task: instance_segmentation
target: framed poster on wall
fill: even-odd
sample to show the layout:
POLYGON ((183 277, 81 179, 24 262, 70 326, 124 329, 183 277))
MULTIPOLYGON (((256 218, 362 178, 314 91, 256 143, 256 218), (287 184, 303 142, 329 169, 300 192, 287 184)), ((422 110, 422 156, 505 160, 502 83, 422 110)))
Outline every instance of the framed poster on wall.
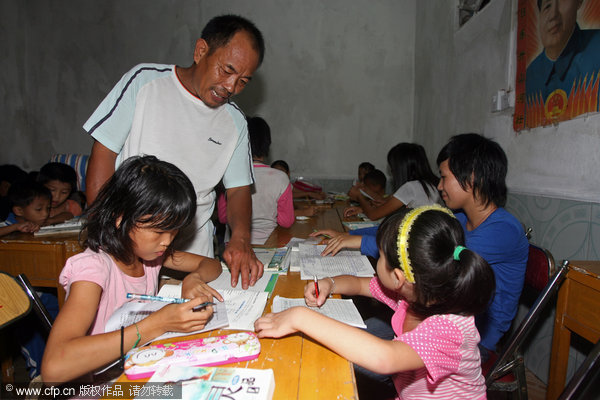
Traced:
POLYGON ((570 119, 583 114, 599 111, 600 55, 600 0, 518 0, 517 54, 516 93, 515 111, 513 124, 515 131, 553 124, 570 119))

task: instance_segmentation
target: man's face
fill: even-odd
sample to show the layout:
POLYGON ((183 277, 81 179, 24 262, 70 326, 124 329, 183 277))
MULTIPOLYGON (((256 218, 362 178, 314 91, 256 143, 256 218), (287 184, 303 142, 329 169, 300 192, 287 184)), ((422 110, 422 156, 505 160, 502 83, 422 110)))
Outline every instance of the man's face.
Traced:
POLYGON ((577 12, 583 0, 542 0, 539 15, 538 27, 541 41, 549 58, 556 60, 566 45, 574 29, 576 22, 577 12))
POLYGON ((207 43, 202 39, 198 40, 194 55, 195 66, 190 90, 192 94, 201 99, 208 107, 215 108, 225 104, 229 98, 241 92, 251 79, 254 72, 258 66, 259 58, 257 51, 253 48, 249 34, 244 31, 238 31, 231 39, 227 45, 217 48, 210 55, 207 43))

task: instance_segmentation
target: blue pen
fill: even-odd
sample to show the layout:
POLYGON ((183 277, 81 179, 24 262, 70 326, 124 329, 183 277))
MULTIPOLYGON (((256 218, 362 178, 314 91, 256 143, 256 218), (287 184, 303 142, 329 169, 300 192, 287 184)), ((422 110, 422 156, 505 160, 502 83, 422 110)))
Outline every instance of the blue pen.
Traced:
POLYGON ((189 301, 188 299, 176 298, 157 296, 142 294, 127 293, 127 298, 129 299, 133 299, 153 301, 158 301, 170 303, 175 303, 180 304, 189 301))
MULTIPOLYGON (((171 303, 181 304, 189 301, 189 299, 177 298, 166 297, 141 294, 127 293, 127 299, 134 299, 152 301, 157 301, 171 303)), ((204 302, 194 307, 193 310, 197 310, 201 309, 210 305, 215 305, 215 302, 204 302)))

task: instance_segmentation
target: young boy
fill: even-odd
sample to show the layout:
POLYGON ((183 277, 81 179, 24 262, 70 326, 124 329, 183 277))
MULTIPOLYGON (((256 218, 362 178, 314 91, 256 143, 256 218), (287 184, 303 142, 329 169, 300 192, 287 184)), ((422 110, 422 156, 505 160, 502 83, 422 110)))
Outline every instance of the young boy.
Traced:
POLYGON ((447 206, 454 211, 465 232, 467 247, 482 256, 494 270, 496 282, 496 291, 492 302, 486 312, 476 317, 476 322, 481 338, 480 347, 483 363, 489 356, 489 351, 495 351, 498 341, 509 328, 516 314, 520 295, 523 287, 526 265, 528 257, 528 242, 521 224, 515 217, 503 208, 506 201, 507 191, 505 180, 507 169, 507 158, 501 147, 493 141, 477 134, 463 134, 452 137, 436 158, 441 177, 438 187, 447 206))
POLYGON ((70 166, 66 164, 57 162, 51 162, 46 164, 41 168, 37 177, 38 181, 50 190, 52 197, 50 213, 47 223, 49 225, 61 223, 74 217, 81 215, 83 211, 81 206, 77 201, 70 199, 76 188, 77 177, 74 169, 70 166))
POLYGON ((46 223, 50 211, 51 195, 49 190, 39 183, 32 181, 22 181, 13 183, 8 192, 8 196, 12 211, 4 222, 0 223, 0 236, 2 236, 16 231, 27 232, 34 232, 38 231, 40 227, 46 223))
POLYGON ((381 170, 376 169, 366 174, 363 179, 364 187, 361 189, 365 192, 376 202, 380 202, 384 201, 385 197, 385 192, 387 181, 385 174, 381 170))

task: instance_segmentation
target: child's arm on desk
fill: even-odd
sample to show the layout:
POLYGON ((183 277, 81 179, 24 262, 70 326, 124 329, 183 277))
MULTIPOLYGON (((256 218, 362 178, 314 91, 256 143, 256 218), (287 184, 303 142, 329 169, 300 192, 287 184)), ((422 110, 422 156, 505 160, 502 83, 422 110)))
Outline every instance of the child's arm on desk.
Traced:
POLYGON ((404 206, 404 203, 393 196, 387 197, 382 205, 375 207, 377 206, 372 205, 371 201, 363 195, 359 193, 357 200, 367 217, 372 220, 377 220, 391 214, 395 211, 399 209, 404 206))
POLYGON ((178 251, 174 251, 172 255, 166 259, 163 264, 164 266, 172 269, 189 273, 184 279, 182 285, 182 298, 194 298, 203 295, 216 298, 220 301, 224 301, 218 291, 205 284, 215 279, 222 273, 222 267, 218 260, 190 253, 178 251))
POLYGON ((34 223, 30 222, 19 222, 9 225, 0 227, 0 237, 16 231, 24 232, 29 233, 37 232, 40 228, 40 226, 34 223))
MULTIPOLYGON (((89 281, 76 281, 71 284, 69 294, 54 323, 48 339, 42 362, 42 377, 45 382, 66 382, 98 369, 121 357, 121 332, 117 331, 93 335, 87 335, 96 316, 102 293, 102 287, 89 281)), ((193 307, 212 299, 202 296, 181 304, 169 304, 139 322, 124 329, 123 346, 125 353, 136 344, 142 345, 168 331, 190 332, 204 328, 213 311, 210 306, 198 311, 193 311, 193 307)))
POLYGON ((408 345, 400 341, 381 339, 361 329, 347 325, 304 307, 294 307, 280 313, 268 314, 258 319, 255 323, 255 329, 259 337, 281 337, 296 332, 301 332, 319 342, 350 361, 380 374, 389 374, 421 368, 425 365, 418 354, 408 345))

